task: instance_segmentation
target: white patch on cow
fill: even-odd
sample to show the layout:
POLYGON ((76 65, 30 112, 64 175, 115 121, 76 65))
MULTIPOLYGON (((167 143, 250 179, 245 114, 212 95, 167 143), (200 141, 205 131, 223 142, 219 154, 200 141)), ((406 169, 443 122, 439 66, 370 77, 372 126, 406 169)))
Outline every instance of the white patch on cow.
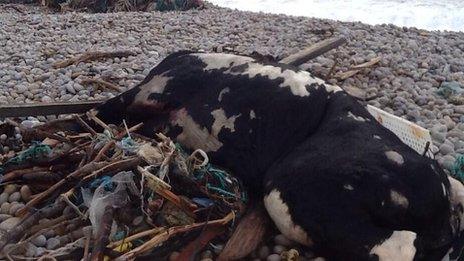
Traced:
POLYGON ((156 93, 160 94, 164 92, 165 88, 170 80, 173 78, 172 77, 168 77, 162 76, 168 73, 166 72, 161 75, 157 75, 153 77, 150 81, 140 86, 140 92, 136 95, 134 103, 145 103, 148 99, 148 98, 152 93, 156 93))
POLYGON ((388 159, 398 165, 400 165, 404 164, 404 159, 402 155, 395 151, 386 151, 385 154, 388 159))
POLYGON ((256 117, 256 112, 255 114, 254 110, 250 110, 250 114, 249 115, 250 119, 255 119, 256 117))
POLYGON ((381 140, 381 137, 377 135, 374 135, 373 138, 376 139, 381 140))
POLYGON ((221 148, 223 144, 217 139, 217 136, 210 134, 206 128, 198 125, 189 114, 185 110, 181 110, 176 113, 175 119, 172 122, 173 125, 178 126, 182 128, 182 133, 177 136, 176 139, 179 142, 190 149, 201 149, 206 152, 216 151, 221 148))
POLYGON ((277 189, 273 189, 269 194, 264 197, 264 203, 267 211, 269 215, 281 233, 285 235, 288 238, 294 241, 307 246, 311 246, 313 244, 312 240, 308 237, 307 233, 299 226, 294 223, 289 213, 289 208, 283 201, 281 197, 281 193, 277 189))
POLYGON ((218 96, 218 101, 221 102, 223 98, 224 95, 230 92, 230 88, 228 87, 227 87, 222 90, 221 91, 218 96))
POLYGON ((350 190, 350 191, 354 190, 353 186, 349 184, 345 184, 344 187, 346 190, 350 190))
POLYGON ((223 109, 219 109, 212 111, 211 114, 214 118, 214 122, 212 126, 212 135, 216 137, 217 137, 220 132, 223 128, 229 129, 231 133, 232 132, 235 132, 235 121, 239 116, 240 118, 241 114, 237 115, 227 118, 223 109))
POLYGON ((192 55, 197 57, 201 60, 207 65, 205 69, 206 70, 222 69, 245 64, 253 61, 255 60, 249 57, 241 56, 240 56, 232 54, 216 53, 217 54, 211 53, 197 53, 199 54, 194 54, 192 55))
POLYGON ((391 200, 395 205, 400 206, 404 208, 408 208, 409 204, 409 202, 407 198, 405 196, 398 192, 393 190, 391 190, 390 195, 391 200))
POLYGON ((460 224, 459 231, 460 231, 464 230, 464 213, 462 212, 464 207, 464 185, 459 181, 449 176, 448 175, 448 179, 450 183, 450 202, 453 208, 461 211, 458 218, 460 222, 460 224))
POLYGON ((416 253, 416 249, 414 246, 414 242, 417 236, 416 233, 409 231, 394 231, 392 235, 388 239, 384 240, 381 244, 377 245, 371 249, 370 254, 375 255, 379 258, 379 261, 404 261, 413 260, 416 253))
POLYGON ((248 64, 248 68, 245 69, 244 72, 233 72, 230 70, 225 71, 225 73, 229 73, 235 75, 246 75, 252 79, 258 75, 269 78, 270 80, 274 80, 278 78, 282 78, 285 80, 279 87, 289 87, 294 95, 303 96, 308 96, 309 92, 306 87, 312 84, 316 84, 320 87, 324 88, 329 92, 333 93, 343 91, 340 87, 328 84, 321 79, 311 76, 311 74, 305 71, 300 71, 296 72, 288 69, 283 70, 279 67, 270 65, 263 65, 258 63, 253 59, 249 57, 241 56, 230 54, 214 54, 201 53, 197 54, 192 54, 202 60, 206 65, 205 70, 224 69, 242 65, 248 64))
POLYGON ((354 115, 350 110, 348 113, 348 117, 360 122, 365 122, 366 120, 366 119, 360 116, 358 116, 354 115))
POLYGON ((444 183, 440 184, 442 185, 442 189, 444 197, 445 196, 447 196, 447 191, 444 183))

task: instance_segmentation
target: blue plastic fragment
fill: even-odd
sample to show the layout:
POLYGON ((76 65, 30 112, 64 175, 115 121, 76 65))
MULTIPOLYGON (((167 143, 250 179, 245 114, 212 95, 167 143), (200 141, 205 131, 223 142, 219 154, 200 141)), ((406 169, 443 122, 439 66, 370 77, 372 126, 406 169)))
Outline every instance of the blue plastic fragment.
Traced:
POLYGON ((214 201, 211 200, 207 198, 192 198, 192 201, 197 204, 203 207, 210 207, 214 205, 214 201))

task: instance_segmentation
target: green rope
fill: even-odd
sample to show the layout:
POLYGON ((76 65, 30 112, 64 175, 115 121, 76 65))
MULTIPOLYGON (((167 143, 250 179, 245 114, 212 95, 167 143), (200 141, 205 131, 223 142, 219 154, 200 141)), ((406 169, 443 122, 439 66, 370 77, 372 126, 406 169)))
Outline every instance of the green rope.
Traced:
POLYGON ((36 143, 32 145, 32 146, 25 150, 21 152, 15 157, 14 157, 6 162, 5 165, 11 164, 18 165, 25 163, 25 162, 30 160, 37 161, 45 159, 49 157, 52 152, 52 150, 50 146, 37 143, 36 143))
POLYGON ((451 175, 456 178, 462 182, 464 182, 464 155, 460 155, 456 160, 451 171, 451 175))

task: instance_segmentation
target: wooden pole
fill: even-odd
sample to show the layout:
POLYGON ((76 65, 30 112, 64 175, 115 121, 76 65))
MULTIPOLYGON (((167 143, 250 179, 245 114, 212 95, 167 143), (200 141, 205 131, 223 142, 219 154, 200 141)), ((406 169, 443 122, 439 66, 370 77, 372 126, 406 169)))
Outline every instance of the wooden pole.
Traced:
POLYGON ((287 64, 295 66, 298 66, 310 60, 342 45, 348 42, 345 37, 335 37, 317 43, 313 45, 308 48, 287 57, 279 61, 281 63, 287 64))

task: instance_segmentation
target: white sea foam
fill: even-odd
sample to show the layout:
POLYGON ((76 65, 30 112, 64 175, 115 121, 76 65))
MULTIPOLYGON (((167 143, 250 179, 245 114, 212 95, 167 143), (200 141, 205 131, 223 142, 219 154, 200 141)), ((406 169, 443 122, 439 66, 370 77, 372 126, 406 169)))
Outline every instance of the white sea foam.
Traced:
POLYGON ((464 1, 460 0, 211 0, 209 1, 221 6, 251 11, 260 11, 272 13, 281 13, 293 15, 323 18, 345 21, 359 21, 373 25, 378 24, 391 23, 400 26, 415 27, 430 30, 439 30, 464 31, 464 1))

